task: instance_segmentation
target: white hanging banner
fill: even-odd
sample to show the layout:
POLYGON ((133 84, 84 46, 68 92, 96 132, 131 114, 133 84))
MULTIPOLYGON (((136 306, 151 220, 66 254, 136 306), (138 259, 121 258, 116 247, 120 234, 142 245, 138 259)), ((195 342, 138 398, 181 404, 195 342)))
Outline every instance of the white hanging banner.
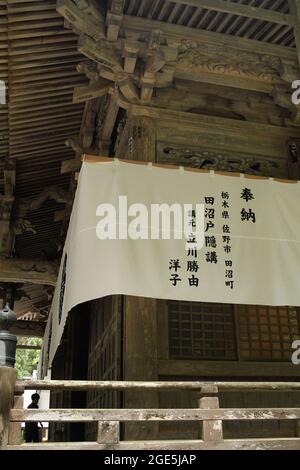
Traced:
POLYGON ((68 312, 75 306, 83 302, 110 295, 119 294, 166 299, 220 303, 300 306, 300 186, 298 182, 290 184, 273 180, 179 169, 175 168, 162 168, 157 165, 136 164, 110 159, 100 159, 97 163, 85 160, 82 166, 52 308, 52 336, 50 354, 51 361, 59 344, 68 312))

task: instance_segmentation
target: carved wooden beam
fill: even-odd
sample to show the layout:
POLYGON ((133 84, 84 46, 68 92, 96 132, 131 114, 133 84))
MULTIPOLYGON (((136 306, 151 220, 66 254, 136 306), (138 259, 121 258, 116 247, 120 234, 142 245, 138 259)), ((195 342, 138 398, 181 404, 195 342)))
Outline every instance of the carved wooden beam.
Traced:
POLYGON ((299 126, 300 124, 300 105, 294 105, 292 102, 290 93, 282 92, 284 91, 277 89, 276 86, 272 92, 272 96, 274 100, 275 103, 279 106, 285 109, 289 112, 290 116, 285 119, 286 124, 292 126, 299 126))
POLYGON ((103 78, 99 78, 99 80, 90 84, 76 87, 74 88, 73 99, 73 103, 79 103, 83 102, 104 96, 107 94, 112 86, 111 82, 103 78))
POLYGON ((144 75, 141 80, 141 100, 143 104, 146 104, 151 102, 151 100, 153 93, 154 88, 156 81, 155 73, 153 73, 145 72, 144 75))
POLYGON ((240 4, 238 3, 228 2, 224 0, 172 0, 173 2, 181 5, 185 5, 194 7, 198 8, 202 8, 228 14, 236 15, 267 22, 281 24, 281 25, 292 26, 295 24, 295 20, 292 14, 285 14, 271 10, 245 5, 240 4))
POLYGON ((45 261, 10 258, 8 259, 0 258, 0 282, 19 283, 29 283, 55 286, 58 272, 58 264, 45 261))
POLYGON ((134 73, 138 56, 138 52, 140 48, 140 46, 138 42, 132 42, 126 41, 124 47, 123 55, 124 59, 124 72, 129 73, 134 73))
MULTIPOLYGON (((239 51, 245 51, 258 52, 262 54, 270 54, 276 57, 293 61, 296 57, 296 53, 294 49, 278 45, 250 39, 209 31, 201 30, 191 27, 180 25, 176 25, 156 20, 151 20, 144 18, 124 15, 122 27, 122 31, 128 35, 133 39, 139 38, 141 33, 151 33, 152 29, 157 29, 161 30, 169 46, 177 47, 182 41, 187 42, 191 40, 196 40, 203 44, 210 45, 214 45, 219 48, 221 42, 224 48, 231 47, 239 51)), ((233 5, 237 6, 237 3, 227 2, 228 5, 233 5)))
POLYGON ((123 13, 125 4, 125 0, 112 0, 111 3, 111 7, 107 15, 107 39, 110 41, 116 41, 118 37, 119 32, 123 17, 123 13))
MULTIPOLYGON (((150 35, 154 28, 158 28, 164 33, 164 42, 177 51, 178 57, 171 61, 166 58, 167 66, 173 65, 175 71, 174 78, 180 79, 261 92, 269 94, 275 85, 288 89, 292 80, 298 78, 298 67, 296 53, 292 48, 282 47, 242 38, 237 38, 218 33, 198 30, 184 26, 174 25, 157 21, 125 16, 122 31, 131 34, 132 39, 138 38, 142 31, 150 35), (220 41, 223 47, 220 55, 220 41), (201 46, 205 43, 206 47, 201 46)), ((148 53, 143 51, 143 57, 148 53)))
POLYGON ((73 26, 76 32, 84 33, 97 40, 105 38, 105 31, 104 22, 100 20, 95 16, 90 14, 92 6, 90 2, 90 7, 80 9, 78 5, 77 7, 71 0, 58 0, 56 9, 65 19, 68 23, 68 24, 73 26))
POLYGON ((17 320, 19 321, 15 322, 11 328, 11 333, 17 336, 38 337, 43 337, 45 332, 46 322, 35 321, 23 320, 17 320))
POLYGON ((150 35, 149 40, 148 57, 146 61, 144 74, 141 79, 141 97, 142 103, 146 104, 151 102, 153 92, 156 82, 156 77, 157 73, 161 70, 166 63, 165 53, 161 50, 160 45, 162 37, 162 34, 160 30, 153 30, 150 35))
POLYGON ((100 6, 100 2, 97 2, 97 0, 74 0, 74 2, 81 11, 89 15, 98 21, 102 26, 104 23, 104 15, 101 10, 100 6))
MULTIPOLYGON (((161 34, 159 30, 155 30, 150 34, 149 43, 135 43, 134 54, 135 58, 126 56, 124 66, 127 70, 134 71, 136 61, 139 54, 146 62, 145 71, 143 77, 133 77, 132 73, 128 73, 124 71, 121 61, 122 50, 124 54, 124 41, 117 41, 113 44, 105 40, 95 41, 85 35, 80 35, 78 50, 89 58, 99 64, 98 69, 100 76, 108 81, 103 83, 99 80, 87 86, 81 86, 76 88, 74 94, 74 102, 78 102, 103 96, 109 91, 109 81, 114 82, 119 88, 126 100, 131 103, 150 102, 152 95, 155 86, 169 86, 172 82, 173 76, 167 67, 167 75, 163 69, 167 60, 173 60, 178 56, 178 52, 175 48, 160 47, 161 34), (141 87, 141 96, 136 84, 138 80, 141 87)), ((93 78, 95 73, 93 67, 89 67, 88 72, 93 78)), ((80 70, 86 70, 87 66, 80 65, 80 70)), ((125 55, 126 53, 126 41, 125 43, 125 55)))
POLYGON ((140 99, 139 96, 139 92, 132 78, 125 73, 122 73, 118 74, 116 78, 117 78, 116 82, 125 98, 130 102, 135 103, 139 103, 140 99))
POLYGON ((77 64, 76 68, 79 73, 84 74, 85 74, 90 83, 94 83, 98 81, 99 79, 99 73, 97 69, 97 67, 95 63, 91 61, 84 61, 86 62, 81 62, 77 64))
POLYGON ((99 40, 97 41, 90 38, 86 35, 81 35, 78 42, 78 49, 80 53, 81 53, 90 59, 95 61, 115 71, 121 72, 123 69, 121 62, 121 57, 116 51, 115 47, 111 42, 104 40, 99 40))

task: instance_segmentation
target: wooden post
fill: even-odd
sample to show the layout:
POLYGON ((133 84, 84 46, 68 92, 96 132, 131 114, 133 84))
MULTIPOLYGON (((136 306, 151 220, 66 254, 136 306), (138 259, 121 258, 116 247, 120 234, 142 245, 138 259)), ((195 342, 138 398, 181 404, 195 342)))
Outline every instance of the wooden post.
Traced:
POLYGON ((0 450, 6 447, 8 443, 9 428, 9 424, 10 412, 13 405, 15 383, 16 379, 16 369, 9 367, 0 367, 0 392, 1 390, 0 399, 0 450))
MULTIPOLYGON (((206 442, 214 442, 223 440, 222 420, 204 420, 202 427, 202 440, 206 442)), ((200 398, 199 403, 199 407, 202 409, 219 409, 219 398, 213 395, 218 394, 218 388, 214 386, 209 386, 206 388, 202 388, 201 395, 205 394, 206 396, 200 398)))
MULTIPOLYGON (((21 427, 21 423, 15 422, 14 423, 10 423, 9 428, 9 432, 8 443, 11 445, 19 445, 21 442, 21 433, 22 429, 21 427)), ((19 387, 18 390, 16 390, 14 398, 14 403, 13 408, 16 409, 23 409, 24 397, 23 398, 24 388, 19 387)))
MULTIPOLYGON (((158 341, 156 300, 145 298, 126 296, 124 301, 125 319, 124 363, 124 379, 129 381, 133 380, 140 381, 158 381, 158 376, 157 343, 158 341)), ((125 426, 125 440, 153 440, 157 439, 159 424, 152 422, 134 423, 136 422, 128 422, 125 426)), ((125 408, 159 408, 159 397, 157 392, 151 391, 126 391, 124 404, 125 408)))
MULTIPOLYGON (((157 311, 157 303, 156 299, 126 296, 124 302, 125 324, 124 357, 124 380, 137 380, 154 381, 158 380, 158 350, 157 311)), ((129 118, 130 122, 130 134, 132 141, 132 152, 127 155, 132 159, 152 162, 156 162, 156 126, 155 122, 152 118, 145 116, 135 115, 136 111, 143 112, 143 108, 137 106, 136 110, 131 110, 129 118)), ((125 424, 125 440, 153 440, 157 439, 160 424, 151 422, 146 423, 135 423, 131 422, 125 424)), ((159 397, 158 393, 152 391, 148 391, 144 393, 134 391, 125 393, 125 408, 159 408, 159 397)))
POLYGON ((98 429, 97 442, 100 444, 106 444, 110 445, 119 444, 120 438, 120 426, 119 422, 115 421, 99 421, 98 424, 98 429))

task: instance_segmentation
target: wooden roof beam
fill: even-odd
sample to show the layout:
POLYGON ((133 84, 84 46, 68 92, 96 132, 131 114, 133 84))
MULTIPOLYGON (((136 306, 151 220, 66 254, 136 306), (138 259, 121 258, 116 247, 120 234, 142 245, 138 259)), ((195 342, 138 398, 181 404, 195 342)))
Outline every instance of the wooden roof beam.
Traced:
POLYGON ((153 29, 158 29, 162 31, 170 46, 176 47, 181 42, 181 38, 197 40, 205 43, 214 44, 220 47, 233 47, 239 50, 243 50, 263 54, 268 54, 292 61, 296 58, 296 54, 295 49, 274 44, 271 44, 256 40, 202 30, 186 26, 171 24, 160 21, 143 18, 124 15, 122 29, 124 32, 137 33, 146 32, 151 33, 153 29))
POLYGON ((260 8, 221 0, 171 0, 175 3, 198 8, 202 8, 228 14, 241 16, 262 21, 284 25, 293 27, 295 24, 295 17, 291 14, 286 14, 264 8, 260 8))

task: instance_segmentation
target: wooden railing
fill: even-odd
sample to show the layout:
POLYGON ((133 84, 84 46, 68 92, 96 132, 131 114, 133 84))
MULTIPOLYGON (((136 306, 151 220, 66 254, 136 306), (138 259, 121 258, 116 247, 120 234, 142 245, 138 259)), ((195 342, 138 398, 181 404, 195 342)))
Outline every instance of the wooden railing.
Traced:
POLYGON ((219 408, 218 392, 253 391, 267 391, 271 393, 294 391, 300 391, 300 382, 166 382, 58 381, 39 381, 31 380, 16 382, 14 396, 14 405, 10 411, 7 423, 8 432, 2 431, 2 448, 18 450, 33 449, 94 449, 129 450, 149 449, 153 450, 250 449, 264 450, 269 449, 300 449, 300 438, 280 438, 238 439, 223 439, 223 422, 239 420, 300 420, 300 408, 219 408), (154 391, 158 392, 185 391, 199 392, 198 408, 174 409, 23 409, 23 390, 78 391, 96 390, 101 391, 154 391), (97 442, 20 444, 21 422, 30 422, 44 421, 49 422, 98 422, 97 442), (202 422, 202 436, 198 440, 154 441, 120 441, 120 422, 138 422, 139 421, 155 422, 162 421, 177 421, 179 426, 182 421, 197 421, 202 422))

